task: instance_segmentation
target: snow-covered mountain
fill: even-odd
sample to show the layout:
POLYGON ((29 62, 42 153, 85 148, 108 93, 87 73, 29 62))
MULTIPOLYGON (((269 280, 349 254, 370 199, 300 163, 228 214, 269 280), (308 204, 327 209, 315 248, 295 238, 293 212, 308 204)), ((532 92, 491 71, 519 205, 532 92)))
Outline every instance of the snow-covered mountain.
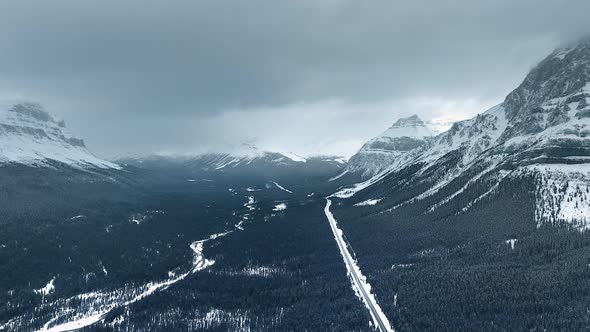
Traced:
POLYGON ((374 175, 389 167, 394 161, 407 152, 422 146, 426 143, 427 139, 433 136, 433 131, 416 115, 399 119, 388 129, 378 136, 365 143, 359 151, 350 158, 347 169, 349 173, 359 173, 364 177, 369 177, 374 175))
POLYGON ((571 47, 557 49, 537 65, 517 88, 509 94, 502 103, 471 119, 455 123, 448 131, 436 136, 425 144, 393 159, 387 170, 365 182, 339 192, 339 197, 351 197, 360 191, 377 195, 390 198, 388 212, 420 201, 428 203, 427 213, 443 208, 448 208, 459 214, 471 209, 474 205, 494 195, 503 183, 526 177, 535 182, 536 218, 538 225, 565 221, 585 228, 590 214, 590 85, 590 40, 586 40, 571 47))
POLYGON ((245 167, 252 167, 266 165, 278 166, 278 167, 302 165, 307 162, 306 158, 293 153, 275 152, 267 151, 260 149, 253 143, 242 143, 239 147, 226 152, 213 152, 200 154, 190 158, 190 163, 211 170, 220 170, 245 167))
POLYGON ((83 140, 72 136, 67 130, 64 121, 58 121, 43 109, 39 104, 31 103, 20 103, 0 111, 0 165, 15 164, 34 166, 55 166, 56 162, 79 168, 99 168, 103 169, 110 168, 120 168, 116 164, 97 158, 88 151, 83 140))
POLYGON ((248 173, 269 174, 288 174, 289 172, 308 173, 331 175, 335 174, 346 166, 346 161, 343 157, 333 156, 321 156, 303 157, 293 153, 285 152, 265 151, 250 143, 245 143, 229 151, 219 152, 211 152, 192 155, 155 155, 132 158, 122 158, 116 161, 122 164, 151 169, 176 169, 180 171, 201 172, 211 172, 225 174, 244 174, 248 173))

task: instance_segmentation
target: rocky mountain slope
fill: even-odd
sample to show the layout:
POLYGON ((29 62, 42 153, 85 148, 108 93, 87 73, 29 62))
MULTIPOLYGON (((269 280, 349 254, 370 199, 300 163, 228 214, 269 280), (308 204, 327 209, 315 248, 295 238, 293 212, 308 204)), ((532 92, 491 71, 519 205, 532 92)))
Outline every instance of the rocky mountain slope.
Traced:
POLYGON ((63 164, 77 168, 89 168, 112 169, 119 168, 116 164, 97 158, 88 151, 83 140, 72 136, 67 130, 64 121, 58 121, 43 109, 40 105, 32 103, 21 103, 10 107, 6 110, 0 110, 0 165, 21 165, 42 167, 53 166, 63 164))
POLYGON ((367 142, 355 155, 350 158, 347 170, 350 173, 359 173, 364 177, 369 177, 375 175, 386 168, 402 155, 425 144, 428 138, 432 137, 434 134, 417 115, 405 118, 401 118, 383 133, 367 142))
POLYGON ((418 202, 429 202, 426 214, 442 208, 449 209, 455 214, 460 214, 472 208, 477 203, 494 195, 501 183, 526 176, 536 183, 536 208, 535 217, 539 225, 566 221, 578 227, 586 228, 590 207, 588 197, 590 189, 590 41, 586 40, 571 47, 557 49, 537 65, 517 88, 509 94, 502 103, 471 119, 455 123, 450 130, 435 137, 419 147, 394 158, 387 171, 365 182, 339 192, 340 197, 362 196, 380 200, 384 207, 389 211, 418 202))

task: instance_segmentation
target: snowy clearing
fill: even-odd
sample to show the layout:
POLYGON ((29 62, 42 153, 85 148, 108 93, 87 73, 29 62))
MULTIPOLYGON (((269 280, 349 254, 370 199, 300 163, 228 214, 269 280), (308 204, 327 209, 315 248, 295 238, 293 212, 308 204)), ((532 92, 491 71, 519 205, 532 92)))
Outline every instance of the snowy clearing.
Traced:
POLYGON ((286 210, 287 206, 286 203, 281 203, 274 206, 273 211, 282 211, 286 210))
POLYGON ((49 295, 54 292, 55 288, 54 283, 55 281, 55 277, 53 277, 45 286, 39 289, 34 290, 34 293, 42 295, 42 297, 49 295))
POLYGON ((369 199, 362 202, 360 202, 356 204, 353 205, 355 206, 371 206, 375 205, 381 201, 383 199, 369 199))
POLYGON ((514 250, 516 242, 519 240, 517 239, 509 239, 504 242, 510 246, 512 250, 514 250))
POLYGON ((278 188, 283 191, 293 194, 293 192, 292 191, 285 188, 276 182, 273 181, 273 182, 277 188, 278 188))
POLYGON ((333 177, 328 180, 329 181, 331 182, 336 180, 342 177, 348 173, 348 170, 343 171, 345 172, 340 173, 340 174, 333 177))

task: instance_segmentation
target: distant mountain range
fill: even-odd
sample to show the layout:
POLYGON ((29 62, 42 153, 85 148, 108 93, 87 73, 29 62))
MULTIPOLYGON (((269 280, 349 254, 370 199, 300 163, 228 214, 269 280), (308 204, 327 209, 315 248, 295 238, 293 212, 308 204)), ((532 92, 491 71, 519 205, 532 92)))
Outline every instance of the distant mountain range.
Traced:
POLYGON ((58 121, 43 109, 39 104, 31 103, 21 103, 13 106, 6 110, 0 110, 0 164, 12 164, 34 166, 54 166, 63 164, 77 168, 117 169, 119 166, 111 162, 96 157, 88 151, 83 140, 73 136, 68 132, 64 121, 58 121))
POLYGON ((191 174, 202 173, 213 173, 231 175, 261 175, 269 177, 280 177, 297 174, 302 175, 323 176, 328 177, 342 171, 346 165, 346 159, 336 156, 325 156, 303 157, 290 153, 273 152, 260 150, 250 145, 234 152, 214 152, 184 156, 153 155, 149 156, 132 158, 120 158, 115 162, 127 167, 131 166, 140 168, 168 170, 174 169, 178 172, 191 174))

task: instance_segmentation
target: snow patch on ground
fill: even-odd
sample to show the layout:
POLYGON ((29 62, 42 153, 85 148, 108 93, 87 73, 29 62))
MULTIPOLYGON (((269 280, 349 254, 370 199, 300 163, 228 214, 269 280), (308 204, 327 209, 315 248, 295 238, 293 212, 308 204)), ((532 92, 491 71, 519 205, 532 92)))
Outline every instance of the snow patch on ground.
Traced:
POLYGON ((344 188, 330 196, 340 198, 349 198, 356 194, 356 193, 361 191, 378 182, 384 178, 388 175, 390 171, 386 170, 365 181, 358 183, 354 184, 350 187, 344 188))
POLYGON ((281 203, 274 206, 273 211, 282 211, 286 210, 287 206, 287 204, 285 203, 281 203))
POLYGON ((403 269, 412 267, 415 265, 412 263, 408 263, 410 264, 393 264, 391 268, 392 270, 399 269, 403 269))
MULTIPOLYGON (((276 308, 274 316, 267 318, 261 318, 249 311, 240 309, 234 310, 223 310, 215 308, 211 308, 207 311, 202 311, 198 310, 188 315, 182 317, 187 324, 188 331, 217 330, 223 330, 249 332, 256 331, 256 327, 263 330, 276 330, 272 328, 281 323, 284 313, 284 308, 276 308)), ((174 317, 177 313, 170 312, 169 316, 174 317)))
POLYGON ((281 152, 281 154, 290 159, 296 162, 303 162, 303 163, 307 162, 307 159, 294 153, 290 152, 281 152))
POLYGON ((263 277, 269 277, 273 275, 280 274, 284 273, 284 270, 278 268, 265 266, 248 266, 242 271, 244 275, 248 276, 263 277))
POLYGON ((108 276, 108 272, 104 265, 101 263, 102 271, 105 276, 108 276))
POLYGON ((254 205, 255 204, 255 200, 254 196, 247 196, 248 201, 245 204, 244 202, 244 207, 249 208, 247 209, 251 211, 256 209, 254 205))
POLYGON ((287 273, 284 268, 269 266, 265 266, 248 264, 247 266, 237 272, 236 270, 224 272, 224 274, 235 276, 245 276, 254 277, 267 278, 276 275, 283 275, 287 273))
POLYGON ((338 175, 337 175, 333 177, 328 180, 329 181, 331 182, 336 180, 340 178, 349 173, 349 172, 350 171, 346 170, 344 171, 338 175))
POLYGON ((276 182, 273 181, 273 182, 277 188, 278 188, 283 191, 287 192, 291 194, 293 194, 293 192, 292 191, 285 188, 276 182))
POLYGON ((509 245, 511 248, 511 250, 514 250, 515 249, 515 245, 518 240, 519 239, 509 239, 504 242, 509 245))
POLYGON ((484 175, 491 171, 497 166, 493 162, 492 166, 487 169, 486 170, 479 173, 474 176, 462 187, 457 191, 447 197, 429 208, 428 212, 432 212, 437 208, 447 203, 462 193, 470 186, 476 182, 484 175))
POLYGON ((553 223, 561 221, 565 221, 582 230, 586 229, 590 224, 588 218, 590 215, 590 165, 586 164, 582 165, 556 164, 550 164, 546 165, 533 165, 526 168, 535 171, 539 178, 536 196, 537 203, 535 215, 538 226, 544 223, 553 223))
POLYGON ((494 185, 490 187, 490 189, 472 201, 468 203, 465 207, 463 207, 459 213, 463 213, 467 211, 475 204, 496 191, 499 186, 499 185, 504 178, 510 174, 512 173, 508 171, 500 171, 497 181, 494 185))
POLYGON ((165 212, 160 210, 149 210, 143 213, 136 213, 132 214, 129 218, 129 222, 134 223, 138 225, 153 218, 153 217, 157 215, 161 215, 165 214, 165 212))
POLYGON ((55 288, 54 283, 56 278, 54 276, 45 286, 39 289, 34 290, 34 293, 42 295, 43 298, 48 295, 52 294, 55 290, 55 288))
POLYGON ((383 199, 369 199, 362 202, 360 202, 356 204, 353 205, 355 206, 371 206, 375 205, 381 201, 383 199))

